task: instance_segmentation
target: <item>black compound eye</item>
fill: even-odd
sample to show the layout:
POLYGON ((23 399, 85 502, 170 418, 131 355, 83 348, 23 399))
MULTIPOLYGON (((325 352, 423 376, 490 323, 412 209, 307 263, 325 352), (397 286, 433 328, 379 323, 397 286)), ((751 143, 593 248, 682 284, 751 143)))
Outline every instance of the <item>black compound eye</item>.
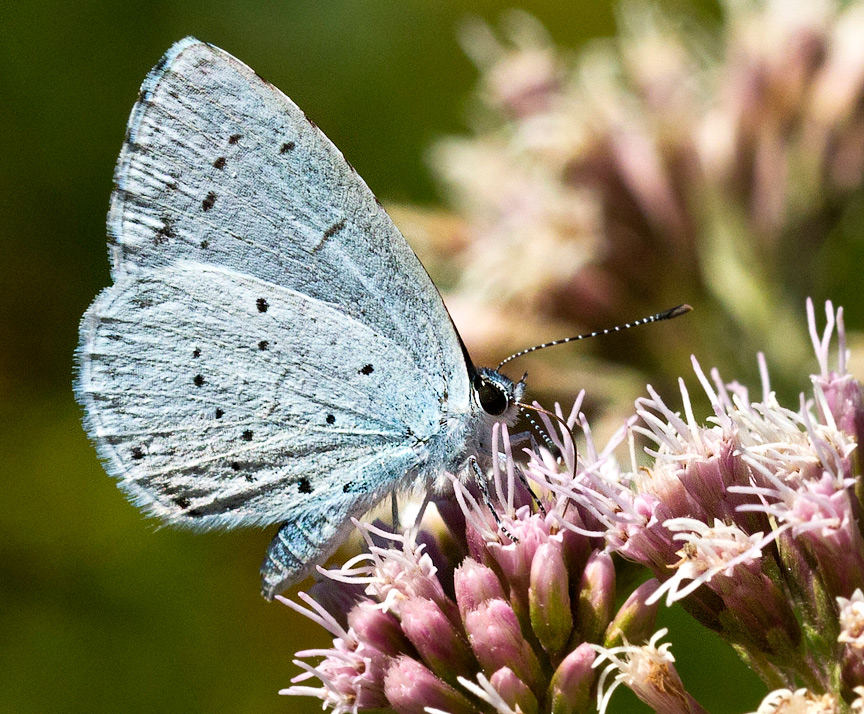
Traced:
POLYGON ((487 414, 494 416, 504 413, 509 405, 509 400, 503 391, 499 388, 485 379, 481 379, 477 385, 476 388, 480 405, 487 414))

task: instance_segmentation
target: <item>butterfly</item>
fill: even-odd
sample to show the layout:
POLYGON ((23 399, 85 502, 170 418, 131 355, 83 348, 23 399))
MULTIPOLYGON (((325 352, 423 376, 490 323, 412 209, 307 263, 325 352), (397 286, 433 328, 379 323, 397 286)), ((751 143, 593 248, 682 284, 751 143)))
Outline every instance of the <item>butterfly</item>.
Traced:
POLYGON ((340 152, 291 100, 230 54, 191 37, 173 45, 146 77, 132 112, 115 175, 107 226, 113 284, 98 295, 81 321, 76 396, 84 411, 85 426, 108 472, 139 508, 169 524, 204 529, 282 524, 268 549, 261 571, 264 595, 269 598, 302 579, 336 549, 356 518, 393 492, 414 487, 443 491, 449 484, 444 473, 466 474, 471 460, 482 465, 491 461, 490 429, 495 422, 514 423, 525 387, 495 370, 475 367, 432 281, 377 199, 340 152))

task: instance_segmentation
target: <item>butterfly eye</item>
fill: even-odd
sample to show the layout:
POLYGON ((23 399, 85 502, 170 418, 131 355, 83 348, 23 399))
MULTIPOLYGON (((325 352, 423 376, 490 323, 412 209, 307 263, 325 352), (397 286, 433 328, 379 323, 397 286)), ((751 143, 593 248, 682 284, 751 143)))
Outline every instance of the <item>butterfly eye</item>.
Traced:
POLYGON ((509 405, 509 401, 506 395, 500 388, 488 381, 481 378, 476 386, 477 395, 481 406, 486 413, 493 416, 497 416, 505 412, 509 405))

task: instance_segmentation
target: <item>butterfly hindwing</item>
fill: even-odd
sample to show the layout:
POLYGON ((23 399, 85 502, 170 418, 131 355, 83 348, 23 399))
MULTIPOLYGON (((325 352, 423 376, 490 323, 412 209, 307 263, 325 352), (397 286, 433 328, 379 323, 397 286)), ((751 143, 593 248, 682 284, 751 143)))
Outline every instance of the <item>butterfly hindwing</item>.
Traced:
POLYGON ((331 504, 330 519, 340 512, 342 521, 367 509, 403 479, 425 455, 425 441, 434 437, 439 427, 434 385, 399 345, 327 304, 224 268, 184 262, 128 277, 104 291, 84 317, 79 396, 89 416, 89 428, 108 469, 141 507, 169 522, 204 528, 288 521, 318 504, 331 504), (409 378, 411 392, 400 387, 409 378))

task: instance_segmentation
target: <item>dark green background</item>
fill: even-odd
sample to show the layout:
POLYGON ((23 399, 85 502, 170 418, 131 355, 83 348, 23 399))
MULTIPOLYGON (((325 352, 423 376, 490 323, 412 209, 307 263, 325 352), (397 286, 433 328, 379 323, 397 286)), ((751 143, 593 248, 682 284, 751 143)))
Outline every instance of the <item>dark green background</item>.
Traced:
MULTIPOLYGON (((271 534, 259 531, 206 535, 157 529, 128 504, 102 470, 82 430, 71 388, 78 319, 97 292, 109 282, 104 225, 113 167, 140 81, 171 43, 190 33, 229 50, 290 95, 343 151, 382 200, 436 204, 436 193, 422 156, 435 137, 464 130, 466 104, 477 75, 455 40, 459 21, 471 13, 494 22, 505 6, 492 2, 447 0, 258 2, 58 2, 6 0, 0 12, 0 414, 0 712, 238 712, 319 711, 316 701, 280 698, 277 693, 298 670, 291 662, 294 650, 326 643, 323 633, 279 604, 267 604, 258 594, 258 567, 271 534)), ((715 713, 754 710, 761 692, 741 666, 729 651, 706 644, 693 628, 679 622, 673 650, 689 689, 715 713)), ((541 19, 561 45, 573 47, 614 31, 614 13, 608 2, 534 1, 520 4, 541 19)), ((630 699, 616 694, 618 712, 628 710, 630 699)), ((717 9, 707 4, 696 11, 711 18, 717 9)))

